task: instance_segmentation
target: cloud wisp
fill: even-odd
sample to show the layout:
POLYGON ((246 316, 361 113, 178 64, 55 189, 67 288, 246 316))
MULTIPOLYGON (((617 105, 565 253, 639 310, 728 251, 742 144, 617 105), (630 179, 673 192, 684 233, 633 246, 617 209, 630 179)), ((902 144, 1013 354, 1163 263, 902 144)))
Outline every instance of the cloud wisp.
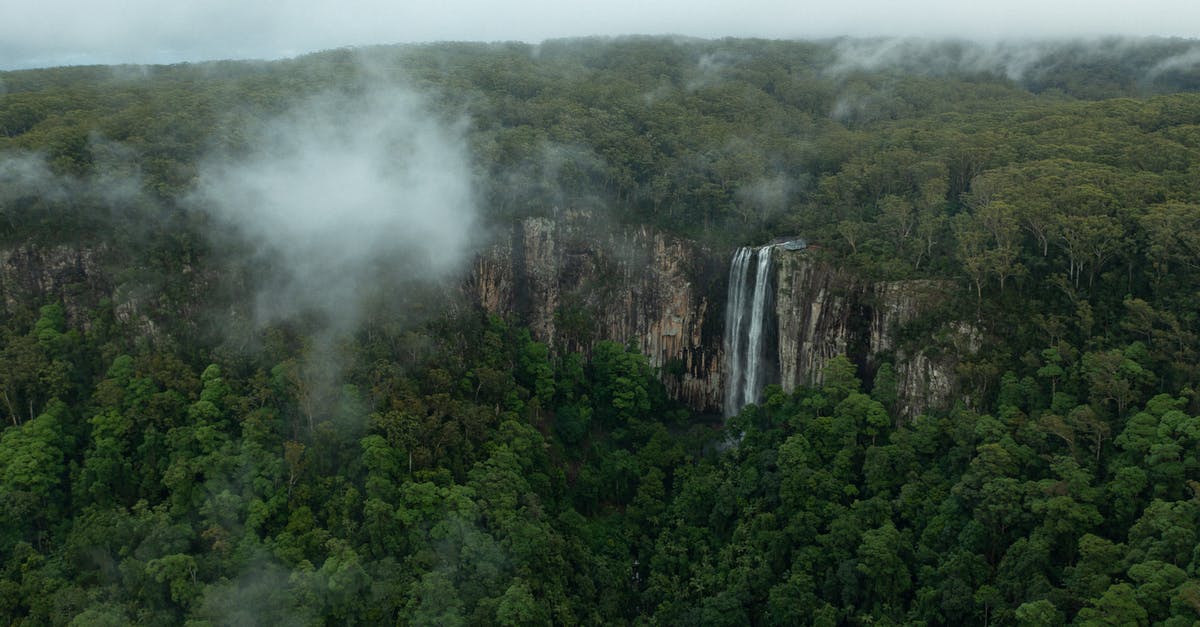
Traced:
POLYGON ((316 95, 252 132, 244 152, 211 156, 202 166, 195 201, 228 226, 255 250, 255 272, 261 279, 256 301, 256 318, 261 324, 317 313, 335 334, 351 331, 360 320, 364 305, 378 290, 401 290, 406 285, 432 285, 455 274, 471 256, 476 215, 475 196, 469 156, 461 128, 436 118, 419 96, 399 87, 371 88, 364 92, 316 95))

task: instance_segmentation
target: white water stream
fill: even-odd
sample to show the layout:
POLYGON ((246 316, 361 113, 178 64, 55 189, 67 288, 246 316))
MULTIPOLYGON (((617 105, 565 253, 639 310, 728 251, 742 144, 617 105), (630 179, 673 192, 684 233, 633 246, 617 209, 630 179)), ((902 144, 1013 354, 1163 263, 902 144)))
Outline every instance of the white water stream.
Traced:
POLYGON ((759 248, 742 247, 738 249, 731 262, 724 334, 725 380, 724 412, 726 417, 734 415, 745 405, 757 402, 766 382, 767 368, 764 343, 773 300, 771 290, 772 245, 759 248))

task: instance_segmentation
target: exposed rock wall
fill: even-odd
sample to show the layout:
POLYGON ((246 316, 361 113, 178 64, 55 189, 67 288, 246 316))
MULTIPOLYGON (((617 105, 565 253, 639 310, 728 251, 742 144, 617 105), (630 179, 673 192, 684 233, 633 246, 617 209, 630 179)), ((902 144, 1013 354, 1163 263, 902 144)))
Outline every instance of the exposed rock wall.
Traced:
POLYGON ((695 244, 644 228, 617 230, 598 228, 586 213, 569 213, 557 220, 531 218, 516 226, 511 234, 477 259, 466 288, 488 312, 516 316, 528 324, 534 338, 560 350, 588 351, 597 341, 633 342, 648 358, 651 365, 660 368, 669 393, 699 411, 719 411, 722 402, 721 369, 721 323, 713 318, 724 298, 725 262, 695 244))
POLYGON ((778 319, 778 352, 780 363, 780 380, 784 391, 791 392, 798 386, 821 383, 822 372, 827 362, 833 357, 850 353, 856 340, 855 328, 861 320, 859 313, 864 288, 853 276, 828 264, 815 261, 809 253, 802 251, 787 251, 780 248, 775 251, 777 278, 776 311, 778 319))
POLYGON ((70 325, 86 328, 89 310, 103 298, 111 295, 113 287, 109 278, 101 269, 102 249, 61 245, 44 247, 29 245, 19 245, 8 248, 0 248, 0 297, 5 315, 17 315, 27 308, 33 309, 52 302, 62 303, 70 325))
POLYGON ((185 276, 155 277, 136 271, 123 252, 104 244, 73 244, 43 245, 24 243, 0 248, 0 320, 6 317, 37 318, 39 307, 52 303, 62 304, 69 327, 84 330, 90 327, 95 310, 106 299, 111 301, 114 318, 140 336, 156 342, 168 332, 164 322, 190 326, 191 332, 196 330, 198 312, 209 303, 207 287, 215 281, 215 270, 198 270, 186 264, 181 273, 185 276), (172 298, 161 297, 165 279, 186 281, 187 294, 173 293, 172 298))
MULTIPOLYGON (((511 234, 477 259, 466 289, 489 312, 517 317, 528 325, 534 338, 560 350, 589 351, 598 340, 633 342, 662 373, 669 392, 695 410, 720 412, 724 395, 722 333, 729 260, 692 243, 647 229, 613 230, 597 227, 588 214, 569 213, 557 219, 530 218, 515 226, 511 234)), ((913 341, 913 324, 944 301, 952 285, 944 281, 918 280, 871 283, 807 250, 788 250, 780 246, 774 249, 776 343, 779 383, 789 392, 802 385, 820 384, 825 365, 836 356, 848 354, 868 381, 884 361, 892 362, 897 378, 896 414, 909 418, 929 409, 948 407, 957 396, 956 370, 960 355, 976 350, 969 331, 942 326, 913 341)))
POLYGON ((942 325, 920 337, 917 346, 899 346, 898 336, 906 326, 918 321, 922 314, 944 302, 953 286, 947 281, 911 280, 876 283, 874 287, 874 303, 870 343, 874 355, 891 352, 897 378, 896 414, 911 418, 929 409, 942 409, 950 407, 958 396, 958 380, 956 372, 960 356, 972 354, 980 349, 977 334, 972 327, 959 323, 942 325))
MULTIPOLYGON (((589 351, 598 341, 632 342, 662 374, 669 393, 694 409, 716 413, 722 410, 724 383, 722 340, 729 256, 647 228, 609 229, 584 213, 567 213, 557 219, 532 218, 515 225, 508 235, 477 259, 466 285, 469 295, 489 312, 518 317, 529 326, 534 337, 559 350, 589 351)), ((978 350, 979 337, 969 326, 949 324, 913 335, 913 324, 945 298, 951 285, 940 281, 868 282, 809 251, 774 248, 776 349, 767 353, 778 358, 778 380, 788 392, 800 385, 819 384, 824 366, 836 355, 850 355, 868 380, 883 361, 892 361, 897 374, 897 414, 912 417, 929 408, 948 407, 957 396, 956 369, 960 356, 978 350)), ((102 247, 18 245, 0 249, 0 315, 36 315, 36 307, 49 302, 62 302, 71 327, 87 328, 90 312, 103 298, 114 298, 118 318, 154 338, 159 331, 141 305, 145 299, 115 286, 105 260, 112 256, 102 247)))
POLYGON ((787 392, 798 386, 821 383, 823 369, 831 358, 848 354, 867 378, 872 377, 883 361, 891 361, 896 371, 897 391, 896 413, 903 417, 912 417, 928 409, 949 407, 957 392, 956 369, 959 356, 977 350, 977 344, 964 340, 962 329, 941 329, 921 341, 922 348, 905 347, 900 336, 907 327, 943 302, 952 286, 944 281, 916 280, 868 283, 807 251, 791 251, 776 249, 778 290, 776 303, 781 383, 787 392))
POLYGON ((934 305, 940 303, 951 286, 944 281, 922 280, 908 280, 875 283, 872 288, 872 303, 869 345, 873 353, 880 353, 896 349, 897 334, 902 328, 918 319, 921 313, 926 312, 934 305))

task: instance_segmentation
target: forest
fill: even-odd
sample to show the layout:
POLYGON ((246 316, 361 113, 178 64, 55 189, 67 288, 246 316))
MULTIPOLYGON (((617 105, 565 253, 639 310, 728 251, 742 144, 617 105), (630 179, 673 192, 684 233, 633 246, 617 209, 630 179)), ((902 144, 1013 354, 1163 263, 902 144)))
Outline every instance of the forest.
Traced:
MULTIPOLYGON (((281 61, 227 61, 161 66, 80 66, 0 73, 0 622, 16 625, 910 625, 1196 625, 1200 612, 1200 41, 1155 39, 980 44, 951 41, 839 39, 808 41, 626 37, 519 43, 447 43, 330 50, 281 61), (730 258, 735 248, 800 235, 817 244, 812 254, 865 280, 938 280, 954 286, 945 302, 901 332, 906 347, 930 344, 931 328, 967 328, 979 347, 957 365, 955 402, 909 417, 898 412, 896 373, 835 357, 812 384, 786 392, 778 385, 724 421, 682 405, 629 337, 597 337, 587 344, 540 341, 519 316, 491 316, 460 287, 475 255, 527 217, 555 220, 568 210, 586 211, 607 228, 664 232, 730 258)), ((587 325, 586 312, 564 308, 559 322, 587 325)))

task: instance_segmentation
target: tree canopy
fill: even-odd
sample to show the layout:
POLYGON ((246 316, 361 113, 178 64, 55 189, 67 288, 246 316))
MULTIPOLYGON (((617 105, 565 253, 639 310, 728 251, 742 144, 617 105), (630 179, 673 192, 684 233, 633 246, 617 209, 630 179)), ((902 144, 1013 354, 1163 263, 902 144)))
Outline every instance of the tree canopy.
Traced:
POLYGON ((1019 73, 983 60, 974 43, 892 43, 890 62, 859 53, 882 43, 624 38, 493 44, 437 44, 329 51, 275 63, 229 62, 136 68, 76 67, 0 73, 0 593, 0 621, 21 625, 222 624, 1194 624, 1200 616, 1200 399, 1196 396, 1200 292, 1200 72, 1183 62, 1196 43, 1176 40, 1130 42, 1119 55, 1076 42, 1041 46, 1019 73), (625 341, 539 343, 520 319, 489 316, 445 290, 404 290, 414 307, 401 313, 380 293, 351 329, 333 338, 318 314, 248 324, 247 303, 275 259, 227 232, 193 197, 204 158, 249 152, 257 128, 313 93, 357 94, 372 82, 400 82, 426 95, 436 116, 464 130, 486 229, 504 233, 519 219, 587 208, 612 229, 654 229, 697 240, 715 252, 802 233, 817 254, 865 280, 937 279, 955 287, 871 369, 836 357, 819 384, 786 393, 777 385, 725 423, 690 411, 671 399, 659 373, 625 341), (902 351, 951 351, 945 328, 967 329, 981 349, 958 360, 959 396, 951 406, 903 420, 896 409, 902 351))

